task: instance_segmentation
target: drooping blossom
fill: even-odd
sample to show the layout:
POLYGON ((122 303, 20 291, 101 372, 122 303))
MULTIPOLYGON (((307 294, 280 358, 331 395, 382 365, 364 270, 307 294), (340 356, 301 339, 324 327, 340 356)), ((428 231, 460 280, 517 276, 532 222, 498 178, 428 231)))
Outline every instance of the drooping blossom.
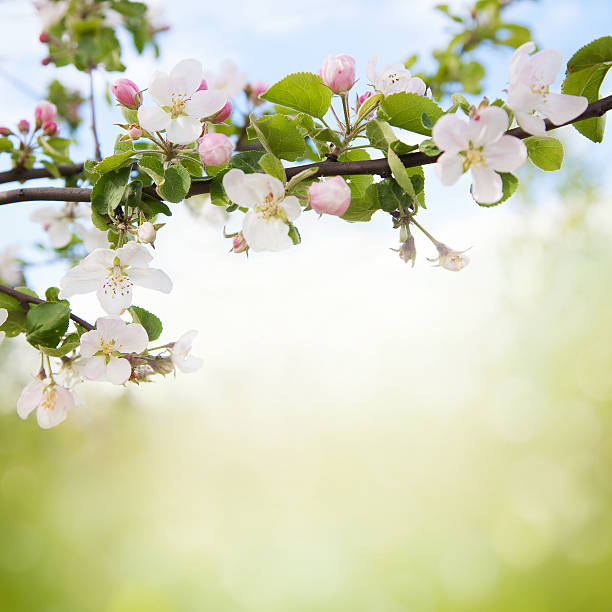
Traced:
MULTIPOLYGON (((8 317, 8 313, 7 309, 3 308, 0 308, 0 326, 2 326, 6 321, 8 317)), ((0 331, 0 342, 1 344, 7 334, 4 331, 0 331)))
POLYGON ((238 67, 232 60, 225 60, 221 62, 218 73, 211 71, 204 72, 204 77, 210 89, 220 90, 224 92, 225 96, 229 99, 244 89, 247 83, 247 78, 245 74, 240 72, 238 67))
POLYGON ((142 97, 138 85, 131 80, 126 78, 120 78, 111 85, 111 91, 119 103, 127 108, 136 109, 142 104, 142 97))
POLYGON ((563 64, 562 54, 554 49, 547 49, 531 55, 537 46, 531 41, 520 46, 512 56, 509 71, 508 105, 514 112, 518 123, 526 132, 543 137, 546 132, 544 119, 535 113, 539 113, 556 125, 564 124, 582 114, 589 103, 585 96, 577 96, 550 92, 550 86, 556 78, 563 64))
POLYGON ((201 119, 214 115, 223 108, 227 100, 227 95, 219 89, 198 90, 203 78, 202 64, 197 60, 188 58, 178 63, 169 73, 155 72, 150 82, 148 90, 149 94, 158 107, 139 106, 138 119, 142 128, 150 132, 165 130, 167 138, 170 142, 181 145, 193 142, 200 136, 202 129, 201 119))
POLYGON ((153 258, 144 246, 135 242, 131 242, 118 249, 97 249, 85 257, 79 264, 68 271, 60 280, 60 298, 69 298, 74 295, 95 292, 102 307, 108 314, 118 315, 131 305, 133 285, 137 285, 167 293, 172 290, 172 282, 166 273, 161 270, 147 267, 153 258))
POLYGON ((390 249, 398 253, 400 258, 406 263, 411 262, 412 267, 414 267, 417 255, 414 237, 410 233, 406 240, 401 244, 399 249, 390 249))
POLYGON ((383 64, 378 70, 376 67, 378 56, 372 56, 368 63, 366 73, 376 91, 386 96, 400 92, 413 93, 420 95, 426 95, 427 91, 427 87, 424 81, 419 77, 413 77, 410 71, 401 64, 383 64))
POLYGON ((57 115, 57 109, 56 105, 48 101, 44 100, 37 103, 34 113, 37 125, 40 126, 48 122, 53 122, 57 115))
POLYGON ((33 212, 30 216, 30 220, 42 224, 44 231, 48 233, 50 243, 55 248, 61 248, 67 245, 71 241, 73 225, 76 220, 80 218, 88 218, 90 214, 86 207, 73 203, 66 203, 61 209, 54 206, 49 206, 43 207, 33 212))
POLYGON ((355 82, 355 59, 347 54, 341 54, 334 57, 330 55, 325 59, 319 72, 324 84, 337 94, 346 93, 352 88, 355 82))
POLYGON ((137 323, 129 324, 117 317, 101 317, 96 322, 96 329, 85 333, 80 337, 81 356, 87 360, 82 372, 85 377, 91 380, 105 380, 117 385, 124 384, 131 377, 132 367, 129 360, 121 356, 130 353, 141 353, 147 347, 148 341, 147 333, 144 327, 137 323))
POLYGON ((25 387, 20 396, 17 405, 17 413, 24 421, 32 411, 36 410, 37 422, 41 428, 46 429, 56 426, 65 420, 69 411, 73 409, 75 404, 73 395, 69 389, 56 383, 48 377, 42 380, 36 380, 25 387))
POLYGON ((172 362, 178 369, 185 373, 192 373, 199 369, 203 364, 203 360, 196 356, 190 355, 193 342, 198 333, 197 330, 190 330, 185 333, 171 346, 170 350, 172 362))
POLYGON ((436 162, 435 171, 444 185, 453 185, 463 173, 471 168, 473 177, 472 196, 478 202, 484 204, 493 204, 502 198, 502 180, 498 172, 513 172, 527 160, 527 148, 519 138, 504 134, 508 127, 508 115, 503 109, 495 106, 490 106, 477 110, 473 117, 466 121, 454 114, 448 114, 441 117, 433 127, 432 136, 435 143, 443 152, 436 162))
POLYGON ((218 166, 228 162, 235 148, 235 144, 229 137, 224 134, 211 132, 204 135, 200 140, 198 150, 201 160, 205 165, 218 166))
POLYGON ((340 216, 344 214, 350 205, 351 197, 351 192, 350 188, 342 176, 336 176, 323 181, 314 182, 309 188, 309 200, 311 208, 321 214, 325 213, 340 216))
POLYGON ((433 262, 442 267, 450 271, 459 271, 468 265, 470 260, 468 256, 464 255, 465 251, 456 251, 448 247, 442 243, 436 241, 434 243, 437 249, 439 255, 436 259, 428 258, 428 260, 433 262))
POLYGON ((256 173, 252 174, 246 174, 240 169, 231 169, 223 178, 223 186, 230 200, 240 206, 250 208, 243 222, 242 233, 250 248, 255 251, 279 251, 290 247, 294 243, 289 235, 291 222, 298 218, 301 212, 299 201, 295 196, 285 196, 285 188, 281 181, 267 174, 256 173))

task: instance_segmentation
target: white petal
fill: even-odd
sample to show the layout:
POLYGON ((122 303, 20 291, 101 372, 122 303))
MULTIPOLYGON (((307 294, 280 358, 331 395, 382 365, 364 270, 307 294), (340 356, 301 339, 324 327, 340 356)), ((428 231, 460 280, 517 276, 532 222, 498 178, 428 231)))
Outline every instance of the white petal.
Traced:
POLYGON ((288 196, 283 199, 281 206, 285 211, 287 215, 288 220, 291 222, 295 220, 300 216, 301 212, 301 207, 298 198, 294 196, 288 196))
POLYGON ((472 186, 472 195, 475 201, 485 204, 492 204, 500 200, 503 194, 501 177, 494 171, 484 166, 472 168, 473 183, 472 186))
POLYGON ((403 91, 407 93, 414 93, 420 95, 425 95, 427 90, 427 86, 425 82, 421 78, 417 77, 411 77, 413 78, 406 79, 403 87, 403 91))
POLYGON ((227 101, 227 97, 224 91, 218 90, 206 90, 204 91, 198 91, 194 93, 186 104, 185 109, 186 114, 199 119, 212 116, 223 108, 227 101))
POLYGON ((40 427, 46 429, 51 428, 58 425, 66 419, 68 411, 74 407, 74 399, 71 392, 67 389, 59 385, 49 385, 43 393, 44 397, 43 401, 37 410, 37 421, 40 427))
POLYGON ((560 51, 553 49, 547 49, 539 52, 530 57, 530 67, 533 84, 545 85, 549 85, 553 83, 561 68, 563 63, 563 57, 560 51))
POLYGON ((588 101, 586 97, 563 94, 551 93, 544 97, 543 101, 537 106, 538 110, 552 121, 556 126, 567 122, 577 117, 585 111, 588 105, 588 101))
POLYGON ((107 317, 101 317, 96 320, 96 329, 99 333, 100 338, 104 339, 105 342, 117 341, 122 334, 127 324, 124 320, 117 316, 111 316, 107 317))
POLYGON ((234 203, 243 207, 253 207, 262 202, 252 188, 247 176, 242 170, 236 169, 230 169, 223 177, 222 181, 224 189, 229 199, 234 203))
POLYGON ((96 295, 102 307, 108 314, 115 315, 119 315, 122 311, 130 306, 132 302, 132 283, 123 279, 121 283, 114 282, 109 279, 101 286, 97 290, 96 295))
POLYGON ((527 149, 524 143, 518 138, 508 135, 503 135, 499 140, 494 143, 485 146, 483 151, 487 165, 494 170, 500 172, 512 172, 522 165, 527 160, 527 149))
POLYGON ((149 268, 138 268, 134 267, 129 270, 130 279, 137 285, 166 293, 170 293, 173 285, 171 280, 165 272, 159 269, 149 268))
POLYGON ((8 312, 6 308, 0 308, 0 326, 4 324, 6 321, 8 317, 8 312))
POLYGON ((105 377, 106 369, 106 361, 104 356, 100 355, 99 356, 95 356, 89 359, 83 368, 82 373, 84 377, 90 380, 99 380, 105 377))
POLYGON ((133 241, 127 243, 125 246, 115 251, 116 256, 120 259, 122 265, 136 266, 139 267, 146 266, 153 258, 149 251, 141 244, 133 241))
POLYGON ((146 107, 142 106, 138 109, 137 114, 139 123, 142 128, 150 132, 160 131, 168 128, 171 121, 171 115, 160 108, 154 107, 146 107))
POLYGON ((511 84, 508 89, 508 105, 515 113, 524 112, 531 113, 536 107, 542 98, 541 94, 534 93, 529 86, 521 82, 515 84, 511 84))
POLYGON ((51 245, 55 248, 61 248, 67 245, 71 241, 72 233, 69 219, 62 219, 50 224, 48 231, 49 238, 51 245))
POLYGON ((189 96, 195 92, 200 85, 203 78, 203 71, 201 62, 195 59, 185 59, 174 66, 170 72, 169 77, 169 87, 172 93, 189 96))
POLYGON ((157 71, 152 76, 148 89, 148 92, 153 101, 160 106, 170 106, 172 102, 171 97, 171 93, 169 87, 169 75, 163 72, 157 71))
POLYGON ((285 195, 285 186, 280 180, 268 174, 258 173, 246 175, 246 180, 256 195, 258 203, 261 203, 269 197, 272 201, 279 201, 283 199, 285 195))
POLYGON ((519 125, 525 132, 538 136, 545 136, 546 130, 544 119, 529 112, 516 113, 516 118, 519 125))
POLYGON ((145 329, 142 325, 135 323, 125 325, 117 339, 118 345, 117 350, 123 353, 140 353, 146 349, 148 342, 148 336, 145 329))
POLYGON ((457 153, 458 151, 467 150, 469 145, 468 128, 468 124, 454 114, 448 114, 441 117, 435 124, 432 130, 432 137, 437 147, 444 151, 451 153, 457 153))
POLYGON ((378 55, 374 55, 369 58, 366 70, 366 74, 371 83, 374 84, 376 83, 377 77, 376 65, 378 60, 378 55))
POLYGON ((20 418, 26 419, 31 412, 41 403, 43 392, 46 386, 45 382, 39 380, 35 380, 23 389, 17 403, 17 412, 20 418))
POLYGON ((112 265, 114 253, 111 249, 96 249, 82 260, 79 264, 68 271, 60 280, 60 298, 68 298, 76 294, 88 293, 97 289, 102 283, 106 277, 107 273, 107 268, 112 265))
POLYGON ((46 206, 38 209, 31 213, 30 220, 43 225, 48 225, 57 221, 62 215, 61 211, 55 207, 46 206))
POLYGON ((199 118, 188 116, 181 116, 174 119, 171 119, 167 128, 167 139, 174 144, 184 145, 195 141, 202 134, 202 125, 199 118))
POLYGON ((481 146, 496 141, 508 129, 509 119, 508 114, 502 108, 494 106, 490 106, 481 110, 469 123, 469 131, 470 139, 476 147, 481 146))
POLYGON ((111 357, 106 367, 106 379, 113 384, 118 385, 122 385, 130 378, 132 370, 129 361, 123 358, 111 357))
POLYGON ((444 152, 437 160, 435 166, 435 172, 443 184, 448 186, 454 184, 464 172, 462 157, 456 153, 444 152))
POLYGON ((509 66, 509 81, 511 84, 517 81, 522 70, 528 58, 529 54, 535 51, 536 46, 533 41, 529 41, 517 48, 512 57, 509 66))
POLYGON ((182 372, 187 373, 192 373, 196 371, 202 367, 203 363, 203 359, 199 357, 191 355, 187 355, 186 358, 173 360, 173 362, 182 372))
MULTIPOLYGON (((100 350, 100 343, 102 336, 98 330, 92 330, 83 334, 80 338, 81 356, 85 358, 91 358, 96 352, 100 350)), ((99 327, 101 319, 99 319, 95 327, 99 327)))
POLYGON ((253 251, 278 251, 286 249, 293 245, 293 240, 288 236, 289 226, 279 219, 274 217, 266 219, 260 218, 255 211, 250 211, 245 217, 243 224, 243 234, 248 244, 253 251))

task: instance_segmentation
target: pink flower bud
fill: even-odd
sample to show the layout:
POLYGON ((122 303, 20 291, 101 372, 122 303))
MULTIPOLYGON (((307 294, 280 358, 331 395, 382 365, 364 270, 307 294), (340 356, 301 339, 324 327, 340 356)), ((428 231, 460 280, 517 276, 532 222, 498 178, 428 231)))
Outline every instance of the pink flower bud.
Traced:
POLYGON ((240 253, 248 251, 249 246, 244 237, 241 231, 234 236, 232 243, 233 245, 232 252, 236 253, 240 253))
POLYGON ((350 55, 342 54, 335 57, 329 56, 324 61, 319 73, 323 81, 333 92, 338 94, 347 92, 351 89, 355 81, 355 60, 350 55))
MULTIPOLYGON (((372 93, 373 92, 369 91, 363 94, 358 98, 359 106, 360 107, 367 99, 371 97, 372 93)), ((373 112, 368 115, 368 119, 370 119, 374 116, 373 112)))
POLYGON ((139 139, 142 135, 142 130, 139 125, 134 125, 129 128, 128 133, 131 139, 135 140, 139 139))
POLYGON ((228 101, 221 110, 217 112, 214 116, 210 118, 211 122, 216 124, 223 123, 231 114, 233 110, 233 106, 231 102, 232 101, 228 101))
POLYGON ((10 135, 14 133, 9 129, 5 127, 0 127, 0 135, 5 137, 10 135))
POLYGON ((154 243, 156 236, 156 232, 155 228, 151 222, 143 222, 139 227, 137 231, 138 238, 141 242, 146 243, 154 243))
POLYGON ((142 98, 138 86, 131 80, 125 78, 121 78, 115 81, 111 87, 111 91, 119 103, 124 106, 134 109, 139 108, 142 102, 142 98))
POLYGON ((230 158, 235 146, 231 139, 225 135, 220 133, 207 133, 201 139, 198 149, 201 160, 205 165, 218 166, 227 162, 230 158))
POLYGON ((324 181, 314 183, 309 187, 310 205, 317 213, 325 213, 340 216, 344 214, 350 205, 351 197, 351 193, 350 188, 344 179, 339 175, 324 181))
POLYGON ((41 43, 45 43, 49 42, 50 38, 50 35, 46 31, 42 31, 39 36, 39 40, 41 43))
POLYGON ((52 56, 49 56, 42 59, 41 62, 42 65, 45 66, 52 62, 53 60, 52 56))
POLYGON ((58 130, 58 126, 56 122, 52 121, 48 121, 43 124, 42 128, 44 133, 48 136, 54 136, 57 134, 58 130))
POLYGON ((23 134, 27 134, 29 132, 30 128, 30 124, 27 120, 23 119, 18 122, 17 126, 19 131, 23 134))
POLYGON ((261 81, 256 81, 249 84, 250 90, 253 96, 257 97, 263 94, 269 89, 269 85, 265 82, 261 81))
POLYGON ((43 100, 36 104, 34 113, 36 121, 37 126, 40 126, 48 122, 54 121, 57 115, 57 109, 56 105, 50 102, 43 100))
POLYGON ((208 90, 207 82, 204 78, 201 82, 201 83, 196 91, 203 91, 208 90))

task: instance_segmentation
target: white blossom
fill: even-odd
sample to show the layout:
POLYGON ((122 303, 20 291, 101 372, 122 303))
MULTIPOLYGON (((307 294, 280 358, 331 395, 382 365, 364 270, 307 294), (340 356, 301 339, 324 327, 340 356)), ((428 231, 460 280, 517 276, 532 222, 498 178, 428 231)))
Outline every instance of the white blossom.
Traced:
POLYGON ((203 360, 197 356, 189 355, 192 348, 193 341, 198 333, 197 330, 190 330, 183 334, 172 346, 170 350, 172 362, 180 371, 187 373, 191 373, 196 371, 203 365, 203 360))
MULTIPOLYGON (((0 308, 0 326, 2 326, 6 321, 8 317, 8 313, 7 309, 3 308, 0 308)), ((7 334, 4 331, 0 331, 0 342, 1 344, 7 334)))
POLYGON ((209 89, 215 89, 223 91, 228 99, 244 89, 247 83, 247 78, 245 74, 240 72, 238 66, 232 61, 228 59, 221 62, 218 73, 208 71, 204 73, 204 78, 209 89))
POLYGON ((495 203, 503 197, 502 180, 498 172, 513 172, 527 160, 527 148, 519 138, 504 134, 508 127, 508 115, 502 108, 490 106, 479 110, 474 117, 466 121, 454 114, 448 114, 441 117, 433 127, 432 136, 435 143, 443 152, 436 162, 435 171, 444 185, 454 184, 463 173, 471 168, 473 177, 472 196, 477 202, 485 204, 495 203))
POLYGON ((33 4, 38 13, 42 28, 45 30, 63 18, 69 6, 68 0, 50 1, 52 0, 34 0, 33 4))
MULTIPOLYGON (((70 241, 72 237, 72 227, 77 218, 89 218, 91 213, 86 207, 73 203, 68 202, 60 209, 53 206, 42 207, 35 211, 30 216, 30 220, 42 224, 44 231, 48 233, 50 243, 55 248, 61 248, 67 245, 70 241)), ((78 228, 78 224, 75 224, 75 228, 78 228)))
POLYGON ((132 304, 132 287, 136 285, 168 293, 172 290, 172 282, 164 271, 147 267, 152 257, 144 246, 135 242, 130 242, 120 249, 97 249, 88 255, 76 266, 67 272, 60 281, 60 298, 68 298, 76 294, 82 294, 95 291, 102 307, 107 313, 117 315, 132 304))
POLYGON ((377 70, 376 65, 378 60, 378 56, 372 56, 369 61, 367 66, 366 73, 376 91, 386 96, 392 94, 403 92, 421 95, 426 95, 427 91, 427 87, 424 81, 418 77, 413 77, 410 71, 401 64, 384 64, 377 70))
POLYGON ((0 253, 0 279, 3 283, 13 287, 23 283, 23 275, 16 258, 17 248, 14 246, 9 246, 0 253))
POLYGON ((117 317, 102 317, 97 320, 95 329, 85 333, 80 337, 81 356, 88 360, 82 371, 84 376, 91 380, 106 380, 117 385, 124 384, 130 378, 132 370, 131 363, 121 355, 131 353, 141 353, 147 347, 148 341, 147 332, 142 325, 135 323, 129 324, 117 317))
POLYGON ((95 227, 88 229, 80 225, 76 225, 76 232, 78 236, 83 242, 86 249, 90 253, 99 248, 107 249, 111 246, 108 240, 108 233, 95 227))
POLYGON ((285 196, 285 187, 281 181, 267 174, 258 173, 246 174, 240 169, 232 169, 223 176, 223 185, 229 199, 240 206, 252 209, 246 215, 243 223, 242 232, 250 248, 255 251, 279 251, 290 247, 294 243, 289 235, 291 222, 298 218, 301 212, 299 201, 295 196, 285 196))
POLYGON ((191 143, 199 137, 202 131, 201 119, 213 115, 224 107, 228 99, 224 91, 213 89, 199 90, 203 77, 202 64, 196 59, 187 59, 178 63, 169 73, 155 72, 150 82, 148 90, 150 96, 159 107, 141 106, 138 110, 138 119, 142 128, 150 132, 165 130, 167 138, 170 142, 181 145, 191 143))
POLYGON ((539 113, 550 119, 553 124, 558 125, 568 122, 580 115, 586 109, 588 102, 587 97, 555 93, 550 93, 550 86, 556 78, 563 64, 562 54, 554 49, 549 49, 530 55, 536 48, 535 43, 530 41, 520 46, 512 56, 509 71, 508 105, 514 112, 518 123, 526 132, 543 137, 546 132, 544 119, 535 113, 539 113))
POLYGON ((37 422, 41 428, 46 429, 56 426, 65 420, 68 413, 75 405, 74 398, 70 390, 56 383, 50 377, 43 380, 36 380, 31 383, 22 391, 17 404, 17 411, 20 418, 26 419, 32 411, 37 410, 37 422))

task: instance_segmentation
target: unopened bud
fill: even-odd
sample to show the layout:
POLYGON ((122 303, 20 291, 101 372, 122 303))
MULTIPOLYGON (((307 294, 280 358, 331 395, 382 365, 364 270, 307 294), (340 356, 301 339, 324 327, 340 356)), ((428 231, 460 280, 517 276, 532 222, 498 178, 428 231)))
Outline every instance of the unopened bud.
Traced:
POLYGON ((235 147, 232 140, 224 134, 218 133, 207 133, 201 139, 198 148, 199 155, 203 163, 210 166, 218 166, 228 162, 235 147))
POLYGON ((49 42, 50 38, 50 36, 48 32, 44 31, 42 32, 41 32, 39 36, 39 40, 41 43, 45 43, 49 42))
MULTIPOLYGON (((366 100, 372 96, 372 92, 368 91, 358 97, 358 110, 366 100)), ((373 112, 368 115, 368 119, 369 119, 373 118, 374 114, 373 112)))
POLYGON ((138 238, 141 242, 151 244, 155 241, 156 237, 156 231, 152 223, 147 221, 140 225, 137 231, 138 238))
POLYGON ((331 89, 335 93, 339 94, 347 92, 353 87, 355 80, 355 60, 350 55, 342 54, 335 57, 329 56, 325 59, 319 73, 325 85, 331 89))
POLYGON ((8 128, 4 127, 0 127, 0 135, 5 137, 13 134, 13 132, 8 128))
POLYGON ((56 122, 54 121, 48 121, 43 124, 42 128, 45 135, 50 136, 54 136, 57 134, 58 130, 58 126, 56 122))
POLYGON ((142 135, 142 130, 139 125, 134 125, 129 128, 128 133, 131 139, 135 140, 139 139, 142 135))
POLYGON ((111 90, 118 102, 122 105, 132 109, 136 109, 140 107, 142 103, 142 96, 138 87, 134 82, 129 79, 124 78, 120 78, 111 85, 111 90))
POLYGON ((52 62, 53 61, 53 57, 51 56, 49 56, 42 59, 41 62, 42 65, 45 66, 52 62))
POLYGON ((23 119, 18 122, 17 126, 19 131, 23 134, 27 134, 29 132, 30 128, 30 123, 25 119, 23 119))
POLYGON ((228 100, 222 109, 210 118, 209 117, 209 121, 216 124, 222 123, 228 118, 229 118, 232 112, 233 108, 231 101, 228 100))
POLYGON ((203 78, 197 90, 195 91, 204 91, 208 90, 208 86, 206 80, 204 79, 203 78))
POLYGON ((344 214, 350 205, 351 197, 351 192, 350 188, 344 179, 340 176, 336 176, 326 180, 313 183, 309 188, 310 205, 312 209, 321 214, 325 213, 340 216, 344 214))
POLYGON ((35 108, 34 114, 36 121, 36 125, 39 127, 45 123, 54 121, 57 115, 57 109, 56 105, 48 101, 44 100, 39 102, 38 102, 35 108))
POLYGON ((233 245, 232 252, 236 253, 240 253, 248 251, 249 246, 244 237, 241 231, 234 236, 232 243, 233 245))

